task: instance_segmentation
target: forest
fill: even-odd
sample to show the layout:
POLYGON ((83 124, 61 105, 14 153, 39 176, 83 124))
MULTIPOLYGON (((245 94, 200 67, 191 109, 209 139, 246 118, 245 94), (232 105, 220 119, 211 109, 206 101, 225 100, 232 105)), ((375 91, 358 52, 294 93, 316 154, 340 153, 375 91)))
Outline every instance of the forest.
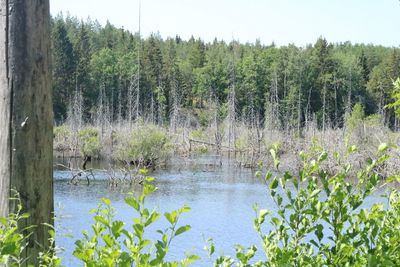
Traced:
POLYGON ((266 45, 259 42, 243 44, 234 40, 228 43, 215 39, 211 44, 194 37, 184 41, 179 37, 163 39, 157 33, 143 39, 137 34, 114 26, 108 22, 104 27, 94 20, 81 21, 74 17, 59 15, 52 18, 51 28, 53 67, 53 100, 56 125, 64 123, 72 112, 79 106, 82 122, 92 124, 105 116, 110 122, 143 120, 158 125, 174 125, 185 120, 196 126, 207 126, 212 117, 207 111, 213 107, 217 112, 218 120, 233 117, 249 126, 257 126, 288 131, 294 130, 298 131, 311 121, 317 124, 319 129, 340 128, 344 126, 345 117, 357 102, 363 106, 366 115, 379 114, 381 123, 395 130, 400 125, 394 112, 386 106, 393 101, 393 81, 400 76, 400 48, 378 46, 370 44, 332 43, 322 37, 305 47, 266 45))

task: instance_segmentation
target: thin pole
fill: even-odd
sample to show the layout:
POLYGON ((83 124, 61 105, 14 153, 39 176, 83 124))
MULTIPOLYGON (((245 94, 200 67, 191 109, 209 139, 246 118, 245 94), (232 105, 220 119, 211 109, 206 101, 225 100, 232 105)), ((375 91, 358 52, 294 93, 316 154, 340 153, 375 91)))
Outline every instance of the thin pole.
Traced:
POLYGON ((139 111, 140 85, 140 58, 141 40, 141 0, 139 0, 139 29, 138 31, 139 35, 138 52, 137 61, 138 65, 137 78, 137 85, 136 102, 137 102, 136 109, 136 120, 138 120, 139 116, 139 111))

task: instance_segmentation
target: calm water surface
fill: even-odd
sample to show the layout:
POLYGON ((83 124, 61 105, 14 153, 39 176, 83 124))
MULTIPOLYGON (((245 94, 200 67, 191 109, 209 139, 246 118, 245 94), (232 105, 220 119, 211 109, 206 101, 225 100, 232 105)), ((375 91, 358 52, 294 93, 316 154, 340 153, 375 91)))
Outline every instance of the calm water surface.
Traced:
MULTIPOLYGON (((250 170, 235 168, 233 163, 226 159, 219 166, 219 159, 211 156, 206 156, 189 159, 173 159, 170 169, 158 171, 152 174, 156 179, 157 191, 146 199, 148 208, 157 207, 160 214, 177 209, 186 204, 192 208, 191 212, 182 215, 179 225, 190 224, 192 229, 174 240, 170 249, 168 259, 182 259, 185 252, 192 252, 201 256, 203 260, 192 266, 212 266, 211 262, 203 249, 206 239, 212 237, 216 245, 217 254, 234 255, 234 245, 240 243, 246 247, 252 244, 260 245, 260 241, 253 227, 253 219, 255 215, 253 207, 256 203, 261 208, 267 208, 273 211, 276 209, 267 193, 267 188, 261 179, 256 178, 250 170)), ((135 190, 127 187, 110 188, 105 179, 106 175, 104 171, 96 171, 96 180, 89 185, 82 182, 76 186, 68 183, 70 172, 56 170, 55 175, 55 196, 57 223, 57 245, 65 249, 62 254, 64 266, 83 266, 72 255, 75 240, 82 239, 82 230, 89 230, 93 221, 89 211, 97 206, 101 198, 110 198, 117 211, 117 218, 125 221, 127 225, 132 225, 132 218, 136 215, 133 209, 124 203, 123 199, 126 194, 135 190)), ((149 228, 148 237, 155 240, 160 236, 155 230, 164 229, 169 225, 162 216, 159 221, 149 228)), ((381 191, 367 200, 370 204, 379 201, 381 191)), ((102 165, 93 167, 106 168, 102 165)))

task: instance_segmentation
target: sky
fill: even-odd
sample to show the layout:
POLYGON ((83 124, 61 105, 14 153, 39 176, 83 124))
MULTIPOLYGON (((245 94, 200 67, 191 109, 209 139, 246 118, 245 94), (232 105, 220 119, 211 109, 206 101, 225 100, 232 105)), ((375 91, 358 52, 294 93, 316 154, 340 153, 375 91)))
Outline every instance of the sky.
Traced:
MULTIPOLYGON (((370 43, 378 45, 400 47, 400 0, 394 0, 141 0, 141 30, 142 36, 146 37, 153 33, 159 33, 162 38, 179 36, 186 40, 193 36, 210 42, 215 38, 229 42, 233 39, 238 40, 243 43, 248 42, 254 43, 258 39, 264 44, 286 45, 291 43, 301 46, 313 43, 322 35, 330 42, 370 43)), ((113 25, 127 29, 134 32, 138 31, 139 0, 50 0, 51 15, 56 15, 60 12, 74 16, 84 20, 88 18, 99 21, 103 26, 108 19, 113 25)))

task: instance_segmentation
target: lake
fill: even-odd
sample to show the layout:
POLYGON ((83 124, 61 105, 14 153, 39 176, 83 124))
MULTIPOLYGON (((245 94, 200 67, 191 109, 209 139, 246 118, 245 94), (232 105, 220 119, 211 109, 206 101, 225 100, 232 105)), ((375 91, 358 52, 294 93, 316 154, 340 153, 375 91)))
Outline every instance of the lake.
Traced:
MULTIPOLYGON (((275 207, 268 193, 267 185, 250 170, 235 167, 234 162, 226 158, 222 159, 222 166, 219 158, 214 156, 198 156, 185 159, 174 158, 167 169, 156 171, 150 175, 156 177, 155 184, 159 189, 147 198, 146 204, 149 208, 156 207, 161 214, 177 209, 186 204, 192 208, 191 212, 182 215, 179 221, 179 225, 190 224, 193 228, 188 232, 183 234, 174 240, 168 255, 168 259, 182 259, 185 252, 192 252, 202 257, 202 261, 192 266, 212 266, 211 262, 203 248, 208 238, 212 237, 216 245, 216 255, 224 254, 234 256, 234 244, 240 244, 246 247, 255 243, 260 250, 260 240, 253 227, 253 221, 255 214, 253 207, 256 203, 261 208, 267 208, 274 212, 275 207)), ((132 219, 136 215, 133 209, 124 203, 124 195, 136 190, 127 186, 110 187, 107 182, 105 172, 100 170, 95 172, 96 180, 87 185, 84 180, 77 185, 68 184, 71 174, 67 171, 56 170, 54 174, 55 178, 55 201, 57 240, 57 245, 65 249, 61 255, 65 266, 83 266, 72 255, 75 240, 82 239, 82 230, 89 230, 93 220, 89 211, 97 206, 102 198, 110 198, 117 211, 117 218, 123 220, 127 225, 131 225, 132 219)), ((168 224, 165 218, 161 217, 159 221, 149 228, 148 237, 155 240, 161 236, 155 230, 166 228, 168 224)), ((384 193, 383 189, 367 199, 367 206, 381 200, 380 195, 384 193)), ((100 169, 105 168, 104 164, 94 162, 91 167, 100 169)), ((258 258, 264 259, 260 252, 258 258)))

